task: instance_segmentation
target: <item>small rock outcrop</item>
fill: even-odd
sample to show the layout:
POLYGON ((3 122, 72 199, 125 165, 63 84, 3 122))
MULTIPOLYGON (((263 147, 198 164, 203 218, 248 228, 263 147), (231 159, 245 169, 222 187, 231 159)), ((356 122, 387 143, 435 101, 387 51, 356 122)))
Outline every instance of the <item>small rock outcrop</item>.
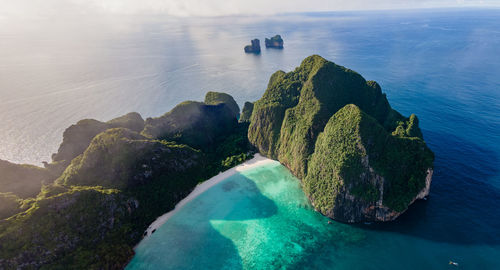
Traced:
POLYGON ((283 49, 283 47, 284 43, 282 38, 280 35, 276 35, 273 37, 269 38, 265 38, 265 44, 266 48, 272 48, 283 49))
POLYGON ((238 105, 232 96, 228 94, 219 92, 215 92, 209 91, 205 96, 205 98, 204 103, 208 105, 218 105, 223 103, 226 104, 233 113, 233 115, 236 119, 238 117, 240 113, 240 109, 238 105))
POLYGON ((242 110, 239 121, 241 123, 245 122, 249 122, 253 111, 254 104, 250 102, 245 102, 245 103, 242 110))
POLYGON ((109 126, 109 128, 119 128, 117 127, 125 128, 129 129, 133 131, 139 132, 143 130, 145 124, 144 120, 140 114, 136 112, 132 112, 127 114, 113 119, 106 122, 109 126))
POLYGON ((255 39, 251 40, 251 45, 248 45, 244 47, 245 54, 246 53, 250 53, 259 54, 261 52, 260 41, 259 39, 255 39))
POLYGON ((415 114, 407 118, 391 108, 379 85, 373 81, 367 81, 358 73, 314 55, 306 58, 298 68, 288 74, 280 70, 271 76, 267 89, 262 98, 256 102, 250 120, 248 135, 249 140, 262 154, 278 160, 290 169, 293 174, 303 181, 304 190, 317 210, 328 217, 344 222, 381 221, 393 220, 406 210, 413 201, 428 194, 432 172, 434 155, 425 144, 415 114))

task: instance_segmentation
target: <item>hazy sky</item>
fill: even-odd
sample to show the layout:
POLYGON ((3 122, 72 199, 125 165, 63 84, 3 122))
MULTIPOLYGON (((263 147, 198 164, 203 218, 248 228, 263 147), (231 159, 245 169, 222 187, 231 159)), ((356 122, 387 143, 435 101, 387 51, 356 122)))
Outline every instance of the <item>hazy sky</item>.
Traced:
POLYGON ((156 13, 177 16, 211 16, 241 14, 268 14, 288 12, 321 11, 390 9, 413 8, 452 7, 467 7, 471 6, 486 7, 492 6, 500 7, 500 0, 0 0, 0 16, 4 17, 11 16, 36 15, 40 16, 67 13, 81 13, 110 12, 122 14, 147 13, 156 13))

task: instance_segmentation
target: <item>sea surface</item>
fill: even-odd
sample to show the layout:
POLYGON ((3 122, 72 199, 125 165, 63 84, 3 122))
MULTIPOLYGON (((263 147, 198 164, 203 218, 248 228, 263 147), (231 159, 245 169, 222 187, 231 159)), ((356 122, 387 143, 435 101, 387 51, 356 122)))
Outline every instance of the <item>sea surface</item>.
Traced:
POLYGON ((0 159, 35 164, 48 160, 61 142, 64 129, 83 118, 93 118, 104 121, 135 110, 145 117, 160 116, 183 100, 202 100, 206 92, 212 90, 230 93, 241 106, 246 101, 254 101, 262 96, 270 76, 277 70, 291 71, 307 56, 317 54, 360 73, 368 80, 377 80, 387 95, 392 107, 406 115, 417 114, 426 141, 436 155, 435 170, 429 200, 416 203, 403 215, 392 223, 347 225, 335 222, 329 225, 326 219, 312 210, 300 189, 299 183, 281 165, 267 165, 236 175, 205 193, 185 207, 151 237, 140 244, 129 269, 142 269, 159 265, 175 268, 218 269, 222 268, 351 269, 454 269, 447 262, 456 261, 461 269, 500 269, 500 10, 465 9, 289 14, 267 17, 172 18, 164 16, 146 16, 92 15, 57 18, 42 16, 8 21, 0 18, 0 159), (286 42, 284 50, 264 49, 260 55, 244 54, 242 48, 254 38, 263 39, 280 33, 286 42))

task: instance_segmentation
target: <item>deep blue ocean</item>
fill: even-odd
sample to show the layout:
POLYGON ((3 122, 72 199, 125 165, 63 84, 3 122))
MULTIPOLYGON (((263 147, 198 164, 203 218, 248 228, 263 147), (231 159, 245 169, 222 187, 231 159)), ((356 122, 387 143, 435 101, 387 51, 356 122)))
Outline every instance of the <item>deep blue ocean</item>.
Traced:
MULTIPOLYGON (((221 223, 211 222, 212 226, 223 238, 227 256, 236 260, 234 265, 249 268, 266 265, 270 268, 313 269, 450 269, 449 260, 457 261, 462 269, 500 269, 500 10, 453 10, 434 10, 292 14, 269 17, 168 18, 155 16, 145 17, 112 17, 75 20, 64 24, 39 18, 27 28, 24 21, 11 28, 0 28, 0 138, 0 158, 19 162, 38 163, 49 158, 61 141, 63 129, 80 119, 88 117, 107 120, 130 111, 137 111, 145 117, 161 115, 183 100, 202 100, 207 90, 230 92, 241 106, 244 101, 254 101, 261 97, 271 74, 278 69, 289 71, 298 66, 303 58, 315 54, 359 72, 366 80, 376 80, 385 92, 392 107, 405 115, 416 113, 426 141, 435 154, 435 169, 429 200, 416 203, 394 223, 353 225, 335 224, 334 233, 318 228, 304 231, 323 233, 325 237, 299 247, 308 246, 301 257, 290 261, 279 259, 277 265, 255 264, 247 261, 253 253, 243 248, 234 233, 227 236, 221 223), (260 55, 243 54, 243 47, 254 38, 262 39, 280 33, 286 42, 283 50, 264 49, 260 55), (40 34, 37 24, 47 30, 40 34)), ((279 198, 269 195, 266 200, 275 200, 275 209, 280 210, 279 198)), ((198 257, 184 253, 183 259, 196 261, 198 257)), ((270 215, 247 217, 251 220, 270 218, 270 215)), ((211 254, 218 246, 206 246, 206 253, 211 254)), ((259 187, 259 178, 248 177, 259 187)), ((310 217, 323 225, 322 217, 310 217)), ((273 208, 272 203, 256 205, 273 208)), ((161 242, 169 242, 168 234, 161 242)), ((267 171, 276 175, 275 168, 267 171)))

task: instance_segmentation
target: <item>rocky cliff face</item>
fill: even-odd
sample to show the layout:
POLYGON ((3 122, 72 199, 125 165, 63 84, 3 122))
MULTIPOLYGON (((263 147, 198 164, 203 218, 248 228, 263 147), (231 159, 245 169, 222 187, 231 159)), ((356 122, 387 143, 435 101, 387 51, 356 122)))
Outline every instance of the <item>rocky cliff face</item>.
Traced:
POLYGON ((282 37, 280 35, 276 35, 276 36, 270 38, 266 38, 265 40, 265 44, 266 48, 275 48, 282 49, 284 44, 282 37))
POLYGON ((366 81, 357 73, 328 61, 318 56, 312 56, 305 59, 295 71, 287 73, 278 71, 271 77, 268 88, 261 99, 256 102, 250 121, 248 136, 251 143, 255 145, 262 154, 277 159, 290 169, 303 183, 304 189, 318 211, 332 218, 346 222, 357 222, 367 220, 392 220, 405 210, 426 186, 426 178, 432 168, 433 155, 423 141, 416 116, 406 118, 391 108, 385 96, 376 82, 366 81))
POLYGON ((388 221, 397 217, 417 198, 422 198, 428 191, 430 184, 431 173, 429 168, 432 163, 432 154, 421 140, 401 137, 394 137, 385 130, 376 120, 362 111, 356 105, 350 104, 342 108, 331 117, 316 142, 314 151, 310 158, 308 172, 304 180, 304 189, 306 193, 320 212, 332 218, 347 222, 357 222, 365 220, 388 221))
POLYGON ((250 102, 245 102, 240 116, 239 121, 241 123, 245 122, 249 122, 253 111, 254 104, 250 102))
POLYGON ((246 53, 252 53, 259 54, 261 52, 260 41, 259 39, 255 39, 251 40, 251 45, 248 45, 244 47, 245 54, 246 53))
POLYGON ((204 103, 208 105, 214 105, 225 104, 233 113, 233 117, 236 118, 238 117, 240 113, 240 109, 233 97, 228 94, 224 93, 216 92, 209 91, 205 96, 205 98, 204 103))

